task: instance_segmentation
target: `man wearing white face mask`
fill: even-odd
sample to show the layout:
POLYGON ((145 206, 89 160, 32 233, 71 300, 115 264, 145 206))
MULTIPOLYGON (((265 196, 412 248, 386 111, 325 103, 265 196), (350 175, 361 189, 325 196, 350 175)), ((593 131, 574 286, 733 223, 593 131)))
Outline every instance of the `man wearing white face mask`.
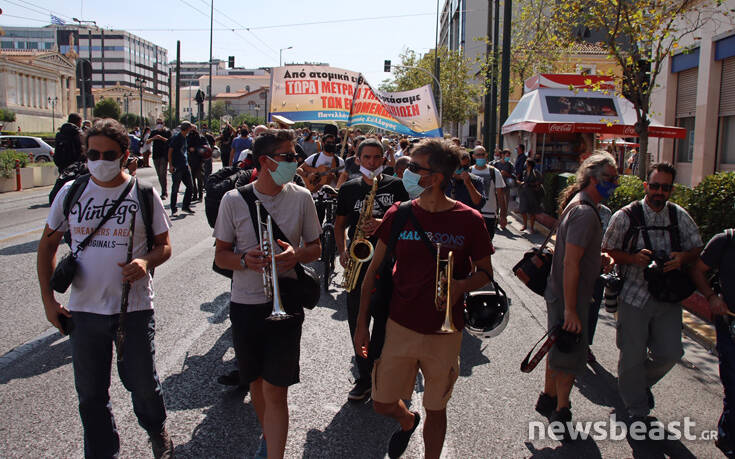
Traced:
MULTIPOLYGON (((383 166, 383 143, 371 138, 360 142, 357 154, 360 160, 360 177, 346 182, 339 188, 335 227, 335 237, 340 256, 340 262, 345 268, 350 258, 348 246, 345 241, 345 231, 348 227, 349 239, 353 239, 364 201, 371 191, 374 176, 379 180, 373 205, 371 217, 362 229, 374 246, 378 241, 373 235, 382 221, 382 217, 394 203, 408 200, 408 195, 400 179, 382 174, 383 166)), ((373 363, 372 357, 366 358, 356 354, 357 377, 355 385, 348 395, 348 400, 362 400, 369 395, 372 387, 371 378, 373 363)), ((369 262, 364 262, 360 268, 360 272, 356 286, 347 296, 348 321, 351 335, 354 338, 362 280, 369 262)), ((372 351, 376 351, 383 341, 385 322, 375 319, 373 327, 372 351)))
POLYGON ((303 311, 288 311, 293 317, 280 321, 266 320, 274 307, 264 294, 263 269, 271 269, 270 260, 259 250, 259 241, 253 222, 257 217, 252 214, 244 197, 252 193, 292 245, 277 239, 274 258, 280 278, 296 278, 296 263, 306 263, 316 260, 321 252, 320 237, 321 229, 310 192, 292 182, 297 168, 293 130, 269 130, 254 140, 252 156, 259 174, 254 184, 230 191, 222 198, 214 230, 216 241, 215 263, 221 268, 233 270, 230 311, 234 349, 239 368, 240 384, 249 384, 253 404, 264 433, 256 457, 284 457, 288 426, 288 412, 287 399, 288 387, 299 382, 299 362, 301 330, 304 318, 303 311))
POLYGON ((113 119, 98 120, 86 131, 84 139, 91 177, 85 176, 69 182, 58 193, 52 205, 38 250, 37 266, 39 282, 46 316, 50 323, 70 337, 75 384, 79 400, 79 409, 84 431, 84 457, 118 457, 120 444, 109 398, 112 350, 121 315, 122 282, 130 283, 123 333, 122 359, 117 362, 118 374, 124 385, 131 392, 134 411, 140 424, 150 435, 155 458, 172 457, 173 445, 165 427, 166 413, 161 385, 156 374, 154 358, 154 331, 152 270, 171 256, 171 246, 168 233, 170 225, 160 198, 153 188, 148 195, 138 190, 138 183, 122 169, 129 156, 128 147, 129 139, 124 127, 113 119), (76 252, 77 270, 73 278, 68 305, 64 307, 55 299, 50 280, 55 267, 55 256, 61 236, 68 229, 72 236, 71 249, 76 252), (128 246, 132 241, 132 261, 127 260, 128 246), (148 208, 152 221, 147 224, 144 215, 148 208), (153 242, 148 239, 148 229, 153 233, 153 242), (131 218, 135 219, 131 240, 131 218))

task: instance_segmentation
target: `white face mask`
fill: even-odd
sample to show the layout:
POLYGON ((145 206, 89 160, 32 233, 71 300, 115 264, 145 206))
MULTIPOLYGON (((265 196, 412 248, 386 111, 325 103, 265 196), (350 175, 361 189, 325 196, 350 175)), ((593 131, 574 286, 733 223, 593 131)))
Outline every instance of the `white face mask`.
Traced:
POLYGON ((87 163, 90 173, 93 177, 102 182, 108 182, 114 179, 121 171, 120 160, 107 161, 101 159, 96 161, 88 160, 87 163))
POLYGON ((163 124, 157 124, 156 127, 157 130, 161 130, 163 128, 163 124))
POLYGON ((378 175, 382 172, 384 167, 383 166, 379 166, 375 171, 370 171, 366 168, 364 166, 360 166, 360 172, 367 177, 371 179, 378 175))

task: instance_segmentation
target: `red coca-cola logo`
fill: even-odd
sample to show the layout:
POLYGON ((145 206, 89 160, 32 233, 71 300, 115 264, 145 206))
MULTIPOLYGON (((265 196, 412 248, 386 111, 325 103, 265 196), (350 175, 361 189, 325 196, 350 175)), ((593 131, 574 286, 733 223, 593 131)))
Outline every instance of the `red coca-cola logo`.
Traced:
POLYGON ((625 126, 623 130, 623 133, 627 135, 633 136, 637 136, 638 135, 635 129, 635 127, 631 126, 625 126))
POLYGON ((573 132, 574 125, 571 123, 565 123, 563 124, 554 124, 550 125, 549 129, 549 133, 569 133, 573 132))

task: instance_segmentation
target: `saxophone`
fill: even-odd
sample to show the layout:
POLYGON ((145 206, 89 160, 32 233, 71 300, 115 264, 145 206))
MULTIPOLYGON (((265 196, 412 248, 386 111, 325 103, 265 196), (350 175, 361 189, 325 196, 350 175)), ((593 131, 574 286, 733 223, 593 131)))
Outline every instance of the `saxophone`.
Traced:
POLYGON ((377 191, 378 183, 378 176, 373 178, 371 190, 364 201, 362 207, 354 235, 349 250, 350 258, 344 273, 343 287, 347 292, 351 292, 356 286, 362 264, 370 260, 373 256, 374 248, 372 243, 365 237, 364 230, 364 226, 367 220, 372 217, 375 196, 377 191))

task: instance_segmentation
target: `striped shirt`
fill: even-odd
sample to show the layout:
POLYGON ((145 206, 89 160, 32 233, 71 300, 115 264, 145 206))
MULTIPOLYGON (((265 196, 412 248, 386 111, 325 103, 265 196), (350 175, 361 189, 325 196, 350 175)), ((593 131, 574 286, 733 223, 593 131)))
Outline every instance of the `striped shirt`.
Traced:
MULTIPOLYGON (((643 198, 643 213, 646 226, 665 227, 670 225, 669 211, 668 206, 675 206, 677 213, 677 220, 682 252, 698 247, 702 247, 703 243, 697 227, 690 215, 682 207, 668 201, 661 211, 657 212, 650 208, 643 198)), ((622 266, 621 272, 625 281, 619 297, 623 302, 638 307, 643 307, 651 296, 644 275, 644 268, 633 264, 622 266)), ((623 248, 623 239, 630 226, 630 220, 621 208, 612 217, 603 238, 602 245, 603 250, 619 250, 628 251, 627 247, 623 248)), ((652 246, 654 251, 663 251, 669 255, 672 251, 669 231, 663 229, 648 230, 652 246)), ((646 248, 641 230, 639 232, 633 248, 636 251, 646 248)))

